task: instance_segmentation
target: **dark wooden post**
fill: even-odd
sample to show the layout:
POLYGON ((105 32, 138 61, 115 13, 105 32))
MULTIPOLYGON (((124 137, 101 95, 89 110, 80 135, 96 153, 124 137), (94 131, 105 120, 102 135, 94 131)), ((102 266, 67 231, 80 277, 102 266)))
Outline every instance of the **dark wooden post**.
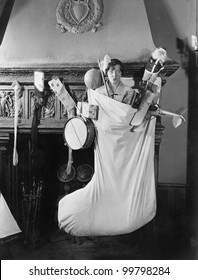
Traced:
POLYGON ((188 186, 187 193, 187 227, 191 241, 193 240, 198 243, 198 52, 189 51, 189 63, 188 67, 187 72, 189 79, 189 84, 188 88, 189 92, 188 104, 189 102, 188 123, 188 151, 187 174, 187 182, 188 186))
POLYGON ((159 154, 160 146, 162 139, 162 137, 164 133, 165 128, 161 123, 161 118, 159 117, 158 116, 156 124, 155 141, 155 171, 156 185, 157 188, 158 179, 159 167, 159 154))

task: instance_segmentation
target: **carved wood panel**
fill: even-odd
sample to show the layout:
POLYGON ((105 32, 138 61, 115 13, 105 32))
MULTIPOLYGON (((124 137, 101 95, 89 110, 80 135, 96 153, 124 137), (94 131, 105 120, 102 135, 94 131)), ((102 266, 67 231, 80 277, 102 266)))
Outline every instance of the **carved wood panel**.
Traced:
MULTIPOLYGON (((0 117, 5 118, 13 118, 15 114, 15 95, 13 90, 9 90, 11 89, 5 87, 5 89, 1 89, 0 92, 0 117)), ((22 97, 20 97, 19 102, 19 116, 20 118, 23 114, 24 103, 23 105, 22 102, 22 97)))
MULTIPOLYGON (((51 125, 52 126, 56 124, 58 127, 58 121, 66 123, 67 117, 67 112, 65 108, 61 102, 57 98, 53 92, 49 89, 44 91, 44 102, 41 113, 41 122, 42 126, 46 128, 51 125)), ((14 121, 13 122, 15 111, 15 101, 14 92, 8 84, 4 86, 0 86, 0 120, 2 124, 2 129, 13 129, 14 121)), ((24 89, 20 99, 19 121, 18 129, 23 128, 26 124, 26 128, 30 128, 34 110, 35 95, 34 94, 34 86, 24 86, 24 89)), ((65 84, 65 86, 71 95, 75 102, 82 101, 82 99, 86 97, 86 92, 85 85, 69 85, 65 84)))

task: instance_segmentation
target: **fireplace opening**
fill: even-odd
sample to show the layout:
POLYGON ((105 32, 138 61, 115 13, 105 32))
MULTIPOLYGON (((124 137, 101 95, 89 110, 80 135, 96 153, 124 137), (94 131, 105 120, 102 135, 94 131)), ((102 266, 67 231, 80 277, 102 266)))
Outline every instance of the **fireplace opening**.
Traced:
POLYGON ((62 134, 39 134, 38 136, 36 157, 34 159, 34 163, 32 163, 31 152, 31 139, 30 135, 20 135, 18 148, 19 160, 18 169, 19 167, 19 201, 21 201, 19 207, 22 213, 21 218, 22 216, 21 224, 27 238, 30 236, 33 228, 41 234, 46 234, 58 228, 57 216, 58 202, 62 197, 85 186, 90 181, 94 171, 94 143, 88 149, 72 150, 73 161, 71 174, 64 177, 68 161, 68 147, 64 144, 64 140, 62 134))

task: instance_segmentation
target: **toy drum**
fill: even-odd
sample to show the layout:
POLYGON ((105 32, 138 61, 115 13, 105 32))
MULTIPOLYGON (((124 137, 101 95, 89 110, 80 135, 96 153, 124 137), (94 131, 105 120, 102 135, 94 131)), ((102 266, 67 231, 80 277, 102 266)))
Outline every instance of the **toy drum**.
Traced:
POLYGON ((79 116, 78 117, 74 117, 69 119, 66 123, 64 128, 64 132, 63 134, 66 145, 72 149, 73 150, 84 149, 90 147, 95 137, 95 128, 93 122, 89 119, 83 118, 79 116))

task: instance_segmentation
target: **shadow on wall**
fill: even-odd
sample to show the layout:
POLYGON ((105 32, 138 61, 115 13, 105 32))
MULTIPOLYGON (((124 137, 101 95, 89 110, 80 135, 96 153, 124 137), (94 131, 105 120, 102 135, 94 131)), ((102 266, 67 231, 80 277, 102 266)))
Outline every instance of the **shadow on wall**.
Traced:
POLYGON ((155 46, 157 47, 161 46, 166 48, 169 58, 173 59, 174 58, 176 53, 175 51, 177 48, 176 38, 178 37, 178 33, 175 26, 171 16, 170 15, 167 6, 166 0, 160 0, 162 1, 154 0, 144 0, 145 7, 148 19, 150 26, 151 32, 155 46))
POLYGON ((9 21, 10 16, 15 0, 2 0, 4 1, 0 1, 0 46, 1 44, 4 36, 5 30, 6 32, 7 25, 9 21))
POLYGON ((16 0, 15 3, 15 5, 12 13, 12 17, 14 17, 20 10, 24 8, 24 6, 25 6, 32 0, 16 0))

